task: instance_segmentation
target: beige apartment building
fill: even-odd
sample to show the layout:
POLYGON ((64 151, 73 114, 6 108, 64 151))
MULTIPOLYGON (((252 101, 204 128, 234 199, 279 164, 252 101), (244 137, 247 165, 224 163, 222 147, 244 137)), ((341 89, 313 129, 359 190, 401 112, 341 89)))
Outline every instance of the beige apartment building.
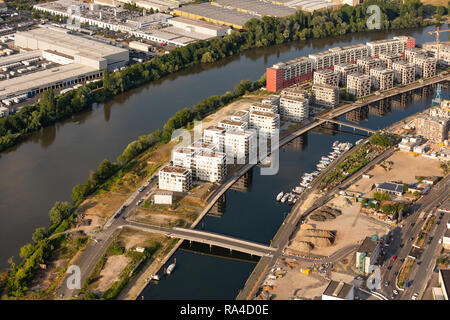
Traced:
POLYGON ((434 141, 441 142, 448 138, 448 132, 450 128, 450 119, 444 119, 426 115, 418 117, 417 121, 417 125, 416 134, 422 136, 426 138, 434 141))
POLYGON ((359 59, 357 60, 358 70, 361 73, 363 73, 367 75, 370 75, 370 70, 373 68, 382 66, 381 65, 381 60, 376 58, 367 57, 365 58, 359 59))
POLYGON ((306 120, 309 116, 309 100, 302 97, 296 98, 282 96, 280 100, 280 114, 281 118, 296 122, 300 122, 306 120))
POLYGON ((313 85, 312 90, 312 102, 316 105, 328 107, 333 108, 339 105, 339 89, 337 86, 323 85, 313 85))
POLYGON ((416 56, 413 63, 415 64, 416 68, 416 74, 420 77, 424 79, 426 79, 432 77, 436 75, 436 66, 437 62, 436 58, 429 57, 423 56, 416 56))
POLYGON ((191 189, 192 185, 192 177, 191 170, 182 167, 174 166, 169 166, 168 165, 160 169, 158 177, 158 185, 159 189, 172 191, 179 192, 186 192, 191 189))
POLYGON ((394 71, 390 69, 386 69, 382 67, 377 67, 370 70, 371 85, 376 89, 381 91, 390 89, 394 87, 394 71))
POLYGON ((314 72, 314 76, 313 81, 314 84, 324 84, 334 86, 338 86, 339 82, 339 75, 333 71, 328 69, 323 69, 325 70, 319 70, 314 72))
POLYGON ((411 83, 415 81, 415 65, 406 61, 398 61, 400 62, 395 62, 392 64, 392 68, 394 71, 394 78, 396 82, 403 84, 407 84, 411 83))
POLYGON ((369 75, 365 74, 358 73, 356 74, 351 74, 347 76, 347 92, 354 95, 357 98, 369 95, 370 94, 371 84, 371 80, 369 75))
POLYGON ((265 112, 255 111, 250 113, 250 117, 249 124, 251 129, 257 130, 260 135, 272 136, 280 127, 280 115, 270 112, 265 112))
POLYGON ((392 64, 403 60, 403 55, 400 53, 386 53, 380 55, 379 58, 383 67, 390 69, 392 69, 392 64))
POLYGON ((341 86, 345 86, 347 82, 347 75, 350 74, 357 73, 358 71, 358 67, 356 64, 350 63, 345 63, 343 64, 339 64, 334 67, 334 71, 338 74, 339 78, 339 85, 341 86))

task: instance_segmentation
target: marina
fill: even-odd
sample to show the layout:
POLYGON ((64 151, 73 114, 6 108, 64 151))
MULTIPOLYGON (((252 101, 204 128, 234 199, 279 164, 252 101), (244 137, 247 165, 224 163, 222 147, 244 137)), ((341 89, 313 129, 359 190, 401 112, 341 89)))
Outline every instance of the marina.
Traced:
MULTIPOLYGON (((292 206, 306 190, 311 188, 314 180, 316 178, 320 175, 320 173, 336 160, 340 158, 344 153, 352 148, 353 144, 349 142, 341 142, 337 140, 332 144, 332 150, 327 156, 322 156, 319 162, 316 166, 317 170, 310 173, 306 172, 301 176, 301 180, 298 186, 295 186, 291 191, 284 193, 282 190, 276 197, 276 201, 280 201, 282 203, 287 203, 292 206)), ((361 139, 354 144, 360 143, 363 140, 361 139)))

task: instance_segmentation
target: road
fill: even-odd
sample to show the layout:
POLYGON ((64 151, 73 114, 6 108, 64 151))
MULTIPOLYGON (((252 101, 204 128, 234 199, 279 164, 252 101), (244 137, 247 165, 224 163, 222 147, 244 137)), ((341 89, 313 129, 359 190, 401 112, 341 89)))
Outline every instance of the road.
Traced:
POLYGON ((406 259, 414 243, 421 232, 426 218, 430 212, 435 213, 435 208, 444 201, 448 196, 448 191, 450 187, 450 176, 447 176, 433 188, 431 189, 429 193, 417 201, 414 207, 414 213, 409 216, 399 224, 402 228, 396 228, 392 231, 393 239, 389 246, 385 248, 385 255, 381 267, 382 285, 381 292, 391 299, 394 289, 400 293, 393 299, 410 299, 414 293, 421 294, 425 282, 431 274, 433 258, 438 250, 439 244, 438 242, 445 230, 446 225, 443 220, 438 227, 433 226, 429 233, 433 238, 431 244, 424 243, 423 249, 425 250, 421 258, 421 263, 419 267, 415 262, 407 279, 411 281, 412 285, 404 291, 400 290, 396 287, 396 278, 401 269, 403 264, 402 259, 406 259), (396 261, 392 260, 393 256, 397 256, 396 261), (385 286, 385 282, 389 283, 385 286))

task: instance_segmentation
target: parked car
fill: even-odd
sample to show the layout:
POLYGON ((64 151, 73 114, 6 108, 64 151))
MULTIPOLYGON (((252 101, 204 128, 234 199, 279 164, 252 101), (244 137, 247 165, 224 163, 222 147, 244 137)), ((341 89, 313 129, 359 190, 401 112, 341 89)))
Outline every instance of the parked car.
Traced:
POLYGON ((392 259, 394 262, 396 260, 397 256, 393 256, 392 259))
POLYGON ((141 198, 136 204, 139 206, 143 201, 141 198))
POLYGON ((393 291, 393 294, 398 295, 398 292, 395 288, 393 291))
POLYGON ((389 281, 386 281, 384 285, 387 287, 388 285, 389 287, 389 281))
POLYGON ((146 187, 142 186, 137 190, 140 192, 142 192, 145 188, 146 187))

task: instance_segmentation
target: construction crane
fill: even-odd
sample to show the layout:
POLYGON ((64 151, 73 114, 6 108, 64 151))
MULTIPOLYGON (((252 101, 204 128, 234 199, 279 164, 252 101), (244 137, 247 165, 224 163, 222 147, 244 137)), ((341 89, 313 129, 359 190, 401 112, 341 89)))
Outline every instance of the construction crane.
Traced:
POLYGON ((450 30, 450 29, 440 30, 440 28, 441 27, 437 26, 435 31, 431 31, 427 33, 432 34, 436 33, 436 44, 439 44, 439 39, 441 31, 442 32, 449 32, 450 30))

